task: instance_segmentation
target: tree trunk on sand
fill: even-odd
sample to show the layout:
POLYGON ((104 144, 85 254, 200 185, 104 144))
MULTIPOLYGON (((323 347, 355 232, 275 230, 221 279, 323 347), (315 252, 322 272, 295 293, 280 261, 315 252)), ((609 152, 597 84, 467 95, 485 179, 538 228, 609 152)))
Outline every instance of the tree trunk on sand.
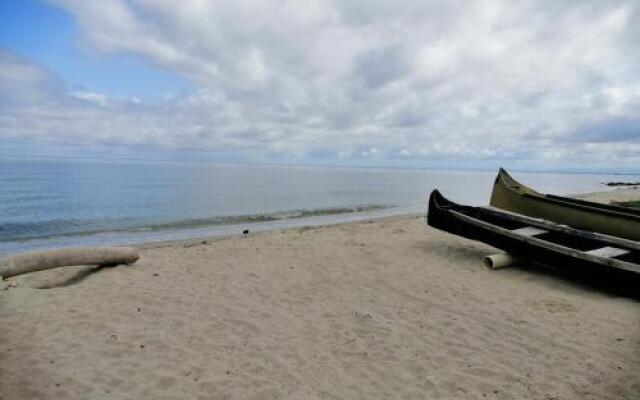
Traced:
POLYGON ((94 265, 102 266, 134 263, 140 258, 137 250, 133 248, 123 247, 87 247, 85 248, 66 248, 54 250, 36 251, 20 254, 0 259, 0 276, 3 279, 22 274, 60 267, 67 266, 94 265))

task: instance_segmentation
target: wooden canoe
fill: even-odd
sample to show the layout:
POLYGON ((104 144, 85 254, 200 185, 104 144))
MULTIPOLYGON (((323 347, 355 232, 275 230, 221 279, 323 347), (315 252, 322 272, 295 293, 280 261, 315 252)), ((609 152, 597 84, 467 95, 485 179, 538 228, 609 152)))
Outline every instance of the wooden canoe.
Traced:
POLYGON ((430 194, 427 223, 431 226, 444 231, 471 239, 483 242, 502 250, 516 257, 561 268, 570 268, 582 271, 591 271, 604 272, 640 278, 640 243, 634 241, 577 229, 540 219, 525 216, 490 207, 474 207, 457 204, 445 198, 437 189, 430 194))
POLYGON ((532 217, 541 218, 558 223, 568 225, 579 229, 597 232, 632 240, 640 241, 640 210, 635 209, 540 193, 516 181, 505 170, 501 168, 495 180, 490 202, 491 206, 532 217))

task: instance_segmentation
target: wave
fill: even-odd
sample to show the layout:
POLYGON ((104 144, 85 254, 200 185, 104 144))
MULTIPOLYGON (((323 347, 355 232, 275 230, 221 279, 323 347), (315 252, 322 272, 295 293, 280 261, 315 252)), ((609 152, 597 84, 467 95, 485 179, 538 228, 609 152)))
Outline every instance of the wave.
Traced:
POLYGON ((95 219, 91 220, 65 219, 43 221, 10 223, 0 224, 0 242, 18 242, 39 239, 48 239, 60 237, 86 236, 110 233, 137 233, 199 228, 210 226, 235 225, 270 222, 294 219, 317 217, 378 211, 395 207, 391 205, 373 204, 366 204, 346 207, 334 207, 310 209, 300 209, 270 213, 233 215, 179 220, 165 222, 132 224, 127 222, 127 219, 95 219))

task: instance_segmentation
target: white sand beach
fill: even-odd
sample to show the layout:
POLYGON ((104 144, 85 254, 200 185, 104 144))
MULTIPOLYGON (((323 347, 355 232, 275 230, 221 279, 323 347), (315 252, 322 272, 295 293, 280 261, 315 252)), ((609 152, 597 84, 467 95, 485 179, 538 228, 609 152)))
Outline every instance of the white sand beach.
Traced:
POLYGON ((577 198, 585 199, 591 201, 603 203, 620 202, 626 202, 640 199, 640 186, 630 186, 628 187, 619 187, 609 191, 586 193, 575 196, 577 198))
POLYGON ((9 279, 0 293, 0 399, 569 399, 640 399, 640 303, 540 271, 516 268, 494 271, 482 267, 481 258, 496 249, 426 227, 422 218, 411 216, 329 226, 274 231, 248 236, 148 245, 141 249, 141 261, 131 266, 96 269, 81 267, 46 271, 9 279))

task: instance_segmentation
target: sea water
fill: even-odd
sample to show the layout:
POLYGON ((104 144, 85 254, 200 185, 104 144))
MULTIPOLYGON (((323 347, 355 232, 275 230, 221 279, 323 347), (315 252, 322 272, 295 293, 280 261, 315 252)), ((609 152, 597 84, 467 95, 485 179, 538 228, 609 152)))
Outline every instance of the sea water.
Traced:
MULTIPOLYGON (((453 201, 477 205, 487 205, 496 171, 441 171, 364 168, 223 164, 176 162, 150 163, 78 161, 0 161, 0 253, 64 246, 124 244, 234 234, 240 234, 245 228, 252 231, 308 225, 325 224, 403 214, 426 214, 426 199, 435 187, 453 201)), ((559 174, 555 173, 513 173, 516 179, 541 191, 559 194, 570 194, 607 189, 601 182, 626 179, 624 175, 559 174)))

